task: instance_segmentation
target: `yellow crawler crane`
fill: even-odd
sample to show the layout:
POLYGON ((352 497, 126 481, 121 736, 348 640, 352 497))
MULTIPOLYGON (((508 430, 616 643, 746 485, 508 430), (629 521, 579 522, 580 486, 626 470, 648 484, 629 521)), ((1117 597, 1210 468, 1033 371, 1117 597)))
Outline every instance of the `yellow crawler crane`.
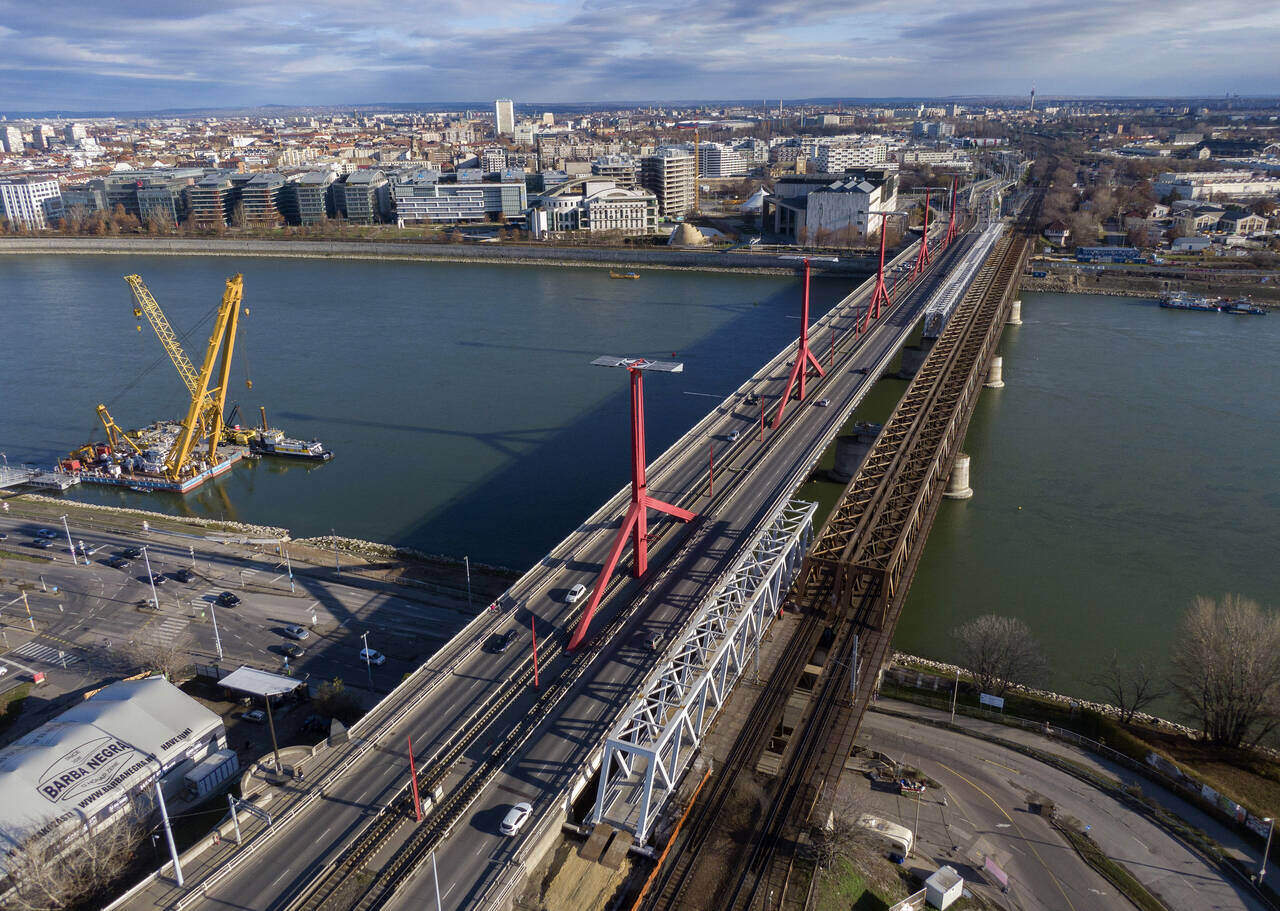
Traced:
POLYGON ((166 457, 164 472, 169 481, 179 481, 196 472, 192 458, 201 446, 206 446, 210 464, 217 461, 217 446, 223 434, 223 415, 242 296, 242 274, 236 274, 227 280, 224 294, 201 367, 197 370, 185 354, 169 322, 139 276, 131 275, 124 277, 132 288, 137 304, 134 313, 140 319, 145 313, 190 392, 190 404, 177 439, 166 457))

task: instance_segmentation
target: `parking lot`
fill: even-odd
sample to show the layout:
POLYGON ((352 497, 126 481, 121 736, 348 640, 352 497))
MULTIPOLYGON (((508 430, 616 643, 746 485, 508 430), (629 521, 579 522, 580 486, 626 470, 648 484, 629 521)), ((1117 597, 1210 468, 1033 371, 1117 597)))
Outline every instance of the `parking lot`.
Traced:
POLYGON ((0 518, 0 691, 37 680, 19 718, 3 735, 4 743, 45 721, 84 692, 147 664, 176 669, 250 666, 300 677, 315 685, 336 678, 365 705, 371 704, 455 633, 506 584, 503 579, 474 572, 472 597, 453 584, 398 584, 386 580, 387 573, 357 572, 359 561, 340 555, 340 567, 289 551, 287 543, 225 543, 200 534, 141 527, 107 527, 91 513, 70 513, 65 528, 60 518, 24 516, 21 501, 10 501, 0 518))

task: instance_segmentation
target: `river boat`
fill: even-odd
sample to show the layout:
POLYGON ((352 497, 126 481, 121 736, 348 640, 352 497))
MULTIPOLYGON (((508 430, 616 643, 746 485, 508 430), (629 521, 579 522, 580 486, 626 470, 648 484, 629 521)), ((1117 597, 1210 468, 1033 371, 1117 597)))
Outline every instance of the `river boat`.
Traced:
POLYGON ((1215 300, 1208 298, 1190 295, 1183 292, 1177 292, 1165 296, 1160 301, 1159 306, 1166 309, 1201 311, 1208 311, 1215 312, 1221 309, 1220 304, 1215 300))
POLYGON ((1250 298, 1239 298, 1225 303, 1222 307, 1222 312, 1238 315, 1266 315, 1266 310, 1253 304, 1250 298))
POLYGON ((610 279, 629 279, 634 280, 640 277, 639 273, 633 271, 625 272, 610 271, 610 279))
POLYGON ((304 441, 285 437, 281 430, 260 431, 250 442, 250 451, 264 455, 325 462, 331 460, 333 456, 332 452, 325 449, 318 440, 304 441))

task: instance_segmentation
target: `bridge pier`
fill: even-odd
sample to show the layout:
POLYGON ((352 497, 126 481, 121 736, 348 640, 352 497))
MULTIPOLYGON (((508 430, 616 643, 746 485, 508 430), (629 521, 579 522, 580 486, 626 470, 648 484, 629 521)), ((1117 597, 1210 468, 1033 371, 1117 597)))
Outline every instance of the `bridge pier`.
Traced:
POLYGON ((1012 301, 1007 325, 1022 325, 1021 312, 1021 308, 1022 302, 1019 298, 1012 301))
POLYGON ((994 356, 991 360, 988 377, 984 387, 996 389, 1005 387, 1002 377, 1002 356, 994 356))
POLYGON ((902 348, 901 366, 898 375, 901 379, 911 379, 916 375, 926 360, 935 340, 926 337, 922 337, 918 346, 902 348))
POLYGON ((973 491, 969 483, 971 457, 965 453, 959 453, 956 458, 951 471, 947 486, 943 493, 944 497, 952 499, 967 499, 973 497, 973 491))
POLYGON ((831 480, 840 483, 847 483, 855 475, 878 436, 881 426, 861 422, 856 424, 852 433, 842 435, 837 438, 834 465, 826 474, 831 480))

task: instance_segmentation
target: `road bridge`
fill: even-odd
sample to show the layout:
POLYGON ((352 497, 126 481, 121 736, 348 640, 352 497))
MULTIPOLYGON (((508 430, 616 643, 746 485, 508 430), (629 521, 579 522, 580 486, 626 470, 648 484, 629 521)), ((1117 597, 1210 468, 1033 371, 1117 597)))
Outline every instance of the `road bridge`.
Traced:
MULTIPOLYGON (((643 643, 651 632, 673 642, 758 532, 783 507, 914 327, 938 285, 976 240, 965 234, 916 279, 900 283, 896 302, 865 332, 857 332, 873 282, 864 284, 813 325, 809 336, 815 349, 829 353, 827 377, 815 384, 809 400, 789 407, 780 427, 759 432, 759 413, 782 395, 795 345, 783 351, 649 466, 649 491, 701 515, 688 526, 665 521, 652 525, 650 571, 637 579, 621 573, 611 579, 596 615, 593 638, 573 653, 564 646, 581 609, 564 598, 571 585, 590 582, 602 563, 631 494, 625 488, 579 527, 353 730, 353 741, 318 756, 307 783, 271 834, 251 828, 249 843, 239 849, 219 848, 184 890, 161 878, 127 899, 130 907, 421 908, 434 853, 445 909, 491 906, 508 896, 529 857, 558 832, 572 795, 586 784, 610 728, 660 660, 643 643), (534 805, 536 822, 521 838, 504 837, 496 824, 518 799, 534 805), (408 787, 407 736, 411 738, 426 819, 416 824, 408 787), (517 636, 510 649, 487 649, 495 632, 517 636), (705 468, 708 445, 715 447, 717 475, 713 490, 705 468), (537 667, 530 646, 537 633, 537 667)), ((889 265, 892 270, 911 266, 914 244, 889 265)))

